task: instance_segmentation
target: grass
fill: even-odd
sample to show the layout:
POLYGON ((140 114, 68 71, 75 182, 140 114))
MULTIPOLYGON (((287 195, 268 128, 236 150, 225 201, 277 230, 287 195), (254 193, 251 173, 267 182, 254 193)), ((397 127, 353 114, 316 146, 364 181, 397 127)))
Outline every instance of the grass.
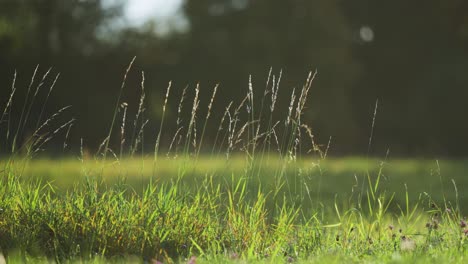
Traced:
MULTIPOLYGON (((380 187, 390 193, 395 193, 393 206, 405 203, 405 193, 407 187, 409 194, 409 200, 412 205, 421 201, 420 195, 425 193, 439 203, 444 203, 444 199, 453 206, 457 199, 453 182, 461 189, 468 185, 468 180, 465 176, 468 160, 442 160, 438 161, 409 159, 389 160, 382 164, 379 159, 351 158, 329 158, 318 163, 316 159, 298 160, 293 164, 289 165, 285 173, 289 183, 289 188, 282 187, 287 195, 292 189, 294 193, 311 195, 312 199, 302 199, 301 204, 306 207, 316 208, 320 203, 333 204, 336 196, 341 200, 347 200, 355 198, 361 193, 363 188, 367 188, 367 173, 376 176, 381 168, 383 176, 380 183, 380 187), (321 186, 317 186, 319 181, 323 182, 321 186)), ((161 163, 158 167, 157 174, 153 178, 152 158, 128 158, 104 163, 91 159, 79 160, 75 158, 48 159, 44 158, 24 161, 17 164, 25 178, 39 179, 43 182, 51 182, 56 188, 56 192, 65 192, 73 188, 74 184, 85 181, 87 175, 96 177, 101 176, 109 187, 124 179, 126 185, 130 187, 138 193, 152 180, 162 183, 168 184, 177 179, 177 168, 185 166, 188 174, 183 179, 183 184, 194 189, 209 176, 218 184, 231 183, 232 175, 243 175, 248 161, 240 154, 227 160, 223 158, 216 159, 202 156, 195 162, 188 164, 186 160, 163 157, 161 163)), ((251 185, 259 182, 264 192, 268 193, 276 190, 272 176, 278 168, 277 157, 269 155, 270 162, 263 164, 260 177, 250 181, 251 185)), ((465 213, 468 209, 468 196, 462 191, 458 196, 458 202, 465 213)), ((392 207, 392 212, 397 212, 398 208, 392 207)))
MULTIPOLYGON (((0 163, 0 248, 8 262, 77 262, 104 263, 108 262, 183 263, 277 263, 285 262, 306 263, 379 262, 392 263, 415 262, 442 262, 465 263, 467 258, 468 231, 463 213, 467 208, 467 196, 461 191, 467 183, 464 176, 467 161, 384 160, 365 158, 336 159, 328 157, 328 146, 317 146, 311 129, 301 120, 315 73, 311 73, 300 91, 293 90, 284 120, 276 121, 274 113, 282 72, 275 76, 270 70, 262 97, 255 96, 251 79, 244 100, 238 103, 230 102, 219 121, 211 115, 218 85, 213 90, 205 114, 201 115, 199 95, 200 85, 195 85, 193 100, 189 100, 186 87, 181 93, 175 132, 166 131, 164 117, 171 86, 168 86, 159 127, 152 151, 145 150, 145 104, 144 73, 142 73, 141 96, 131 121, 129 104, 120 102, 127 74, 131 69, 133 59, 125 73, 108 134, 95 154, 87 154, 82 145, 79 156, 52 160, 38 154, 48 142, 63 137, 63 154, 68 148, 67 141, 74 120, 64 117, 67 108, 62 108, 48 118, 42 118, 43 111, 33 121, 34 106, 50 71, 36 84, 37 68, 28 89, 18 121, 11 119, 12 106, 16 89, 14 77, 11 96, 6 104, 0 120, 4 152, 8 154, 0 163), (207 139, 207 123, 220 122, 213 138, 207 139), (35 122, 35 132, 28 136, 22 129, 35 122), (188 102, 190 118, 185 121, 181 118, 188 102), (162 142, 161 137, 171 133, 171 142, 162 142)), ((45 92, 47 102, 52 88, 45 92)), ((377 122, 374 114, 372 126, 377 122)))

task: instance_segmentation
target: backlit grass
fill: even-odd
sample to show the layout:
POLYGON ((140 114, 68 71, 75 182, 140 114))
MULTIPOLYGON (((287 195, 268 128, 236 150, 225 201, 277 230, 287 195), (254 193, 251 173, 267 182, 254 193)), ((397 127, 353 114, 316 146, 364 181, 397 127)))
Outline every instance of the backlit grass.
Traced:
MULTIPOLYGON (((183 89, 177 110, 176 131, 166 131, 164 117, 172 85, 168 86, 154 146, 151 150, 145 149, 145 99, 144 76, 142 72, 141 95, 132 120, 129 116, 129 104, 121 100, 126 74, 120 88, 109 131, 96 153, 89 154, 81 140, 80 154, 49 160, 43 150, 51 140, 63 140, 62 154, 68 153, 68 137, 75 120, 64 118, 67 106, 46 119, 42 117, 43 111, 31 121, 35 100, 49 72, 44 75, 39 85, 35 86, 35 71, 18 120, 8 119, 16 89, 14 80, 11 97, 7 102, 0 120, 3 152, 8 154, 0 161, 0 248, 8 262, 111 262, 216 263, 349 262, 466 262, 468 229, 464 216, 467 206, 465 170, 468 161, 404 160, 365 158, 334 159, 328 156, 329 144, 317 145, 311 129, 301 120, 315 73, 310 74, 301 90, 291 90, 290 107, 284 111, 284 119, 276 120, 274 115, 281 74, 275 75, 270 71, 262 97, 255 96, 251 80, 244 100, 226 106, 219 120, 210 115, 218 86, 213 88, 211 100, 205 103, 205 114, 200 115, 199 84, 194 87, 192 99, 187 96, 187 88, 183 89), (219 125, 208 139, 206 128, 212 121, 219 125), (36 125, 31 135, 22 130, 31 122, 36 125), (189 112, 190 119, 182 119, 183 111, 189 112), (161 141, 163 134, 171 141, 161 141)), ((372 128, 377 119, 374 113, 372 128)))

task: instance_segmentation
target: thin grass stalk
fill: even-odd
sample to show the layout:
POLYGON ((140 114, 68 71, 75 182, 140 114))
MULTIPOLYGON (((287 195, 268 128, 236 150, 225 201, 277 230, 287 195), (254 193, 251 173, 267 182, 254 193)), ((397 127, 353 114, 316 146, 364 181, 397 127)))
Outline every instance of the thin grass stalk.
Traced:
POLYGON ((48 137, 42 136, 40 136, 38 140, 33 143, 31 147, 32 153, 37 153, 43 145, 44 145, 52 139, 54 138, 54 136, 67 127, 72 124, 75 120, 76 119, 72 119, 62 125, 56 129, 51 133, 47 133, 46 135, 50 135, 48 137), (44 140, 41 142, 42 138, 44 140))
MULTIPOLYGON (((245 131, 248 130, 247 128, 252 126, 251 121, 247 121, 237 132, 234 136, 233 139, 233 144, 234 146, 238 144, 242 141, 242 137, 245 131)), ((251 158, 254 158, 248 152, 248 146, 250 141, 247 141, 247 142, 244 148, 247 152, 247 156, 251 158)), ((253 122, 254 124, 254 121, 253 122)))
MULTIPOLYGON (((137 151, 139 145, 143 146, 144 134, 144 129, 148 123, 150 121, 148 120, 144 120, 137 134, 134 145, 133 151, 136 152, 136 149, 137 151)), ((142 146, 142 153, 141 153, 143 156, 144 150, 142 146)), ((134 154, 133 152, 132 156, 134 154)))
MULTIPOLYGON (((195 118, 193 124, 193 137, 192 141, 193 151, 193 155, 196 155, 197 153, 197 137, 198 139, 197 132, 197 120, 198 122, 197 118, 195 118)), ((198 109, 198 104, 197 107, 198 109)))
POLYGON ((192 138, 191 139, 192 135, 196 118, 196 114, 198 109, 199 101, 198 99, 200 87, 198 82, 195 88, 195 94, 192 107, 191 116, 186 136, 186 138, 184 150, 184 155, 188 155, 192 138))
POLYGON ((16 152, 22 151, 20 150, 26 149, 27 151, 27 156, 28 156, 32 153, 28 152, 31 150, 30 146, 33 146, 37 144, 48 134, 50 134, 48 132, 44 133, 41 136, 41 130, 47 126, 60 115, 65 111, 71 107, 72 106, 67 106, 60 109, 55 113, 48 118, 38 129, 36 129, 32 135, 26 139, 24 143, 17 149, 15 153, 13 153, 13 157, 16 152))
POLYGON ((20 129, 22 125, 24 116, 29 98, 29 96, 31 89, 33 82, 34 84, 35 77, 37 73, 39 66, 40 65, 37 65, 34 71, 29 85, 27 91, 22 109, 19 121, 18 126, 15 133, 13 140, 12 146, 11 153, 15 153, 16 149, 16 142, 18 139, 20 131, 20 129))
MULTIPOLYGON (((367 151, 366 158, 366 172, 364 176, 363 174, 363 184, 365 181, 367 175, 367 179, 370 184, 370 180, 369 161, 368 157, 369 155, 372 142, 373 135, 376 117, 377 113, 378 105, 378 100, 377 98, 375 105, 374 111, 372 119, 371 129, 369 138, 367 151)), ((361 196, 365 195, 364 194, 364 183, 361 190, 361 196)), ((372 186, 369 186, 370 190, 372 190, 372 186)), ((370 207, 371 211, 372 213, 372 209, 370 207)))
POLYGON ((297 126, 295 130, 296 130, 296 134, 295 138, 293 142, 292 156, 295 160, 297 157, 297 153, 302 153, 301 148, 301 143, 300 145, 302 135, 301 131, 302 119, 301 119, 306 102, 308 98, 308 94, 317 71, 316 70, 312 76, 309 73, 309 77, 298 101, 302 103, 298 104, 298 109, 296 118, 297 126))
POLYGON ((32 137, 37 136, 40 132, 41 130, 47 126, 59 116, 64 112, 72 107, 70 106, 72 105, 68 105, 68 106, 63 107, 53 114, 37 128, 34 132, 32 136, 32 137))
POLYGON ((175 142, 177 137, 182 130, 183 128, 183 126, 179 127, 173 137, 169 146, 168 151, 166 155, 166 157, 169 157, 171 151, 175 142))
POLYGON ((296 113, 295 118, 292 123, 291 135, 290 136, 286 146, 285 153, 289 153, 291 155, 292 151, 294 151, 294 147, 297 143, 298 138, 297 138, 300 134, 301 117, 308 97, 308 93, 311 87, 312 83, 315 78, 317 71, 313 72, 310 72, 307 79, 305 84, 297 101, 296 113))
POLYGON ((188 86, 185 86, 182 92, 182 94, 179 103, 177 113, 177 118, 176 125, 179 127, 180 124, 182 123, 181 114, 183 108, 183 104, 186 96, 186 92, 188 88, 188 86))
POLYGON ((121 135, 120 140, 120 159, 122 159, 124 146, 125 142, 125 136, 126 118, 127 114, 128 104, 124 102, 124 103, 120 104, 123 109, 122 122, 120 132, 121 135))
POLYGON ((374 130, 376 118, 378 107, 378 98, 375 103, 374 111, 372 121, 370 134, 368 144, 366 157, 368 157, 369 156, 372 142, 374 130))
MULTIPOLYGON (((140 119, 140 115, 142 115, 145 110, 144 107, 144 103, 146 95, 145 92, 145 85, 144 87, 145 81, 145 75, 143 71, 141 73, 141 85, 140 83, 141 93, 138 108, 137 113, 136 113, 133 125, 133 129, 132 136, 130 142, 130 152, 132 157, 136 150, 136 146, 132 147, 134 144, 137 131, 138 120, 140 119)), ((144 120, 141 121, 144 122, 144 120)))
MULTIPOLYGON (((280 181, 284 178, 284 174, 286 169, 287 157, 294 159, 296 154, 294 154, 297 150, 297 145, 300 140, 300 130, 301 118, 311 85, 317 73, 317 71, 313 72, 310 72, 308 76, 305 84, 304 84, 296 106, 295 119, 291 119, 291 129, 289 133, 289 123, 285 124, 285 129, 283 135, 282 145, 281 148, 284 155, 280 155, 280 160, 281 168, 278 169, 275 174, 275 177, 280 181)), ((287 187, 290 188, 289 178, 285 178, 287 187)))
MULTIPOLYGON (((317 202, 321 200, 321 194, 323 178, 323 171, 320 162, 321 161, 325 160, 326 156, 326 152, 324 153, 316 143, 311 128, 305 124, 302 124, 301 127, 304 128, 311 142, 311 149, 307 152, 309 153, 313 151, 314 152, 319 154, 320 155, 320 159, 318 165, 317 165, 319 172, 319 179, 317 185, 317 194, 316 198, 317 204, 317 210, 318 208, 319 202, 317 202)), ((311 203, 313 202, 311 198, 307 184, 304 182, 305 185, 307 189, 307 192, 309 199, 311 203)), ((326 150, 327 151, 328 151, 328 145, 326 150)))
POLYGON ((255 137, 257 140, 259 137, 261 125, 261 122, 263 115, 264 106, 265 102, 265 98, 266 98, 269 92, 268 87, 269 82, 271 77, 272 69, 271 67, 270 69, 266 83, 266 86, 264 90, 263 97, 262 97, 260 109, 258 117, 259 123, 256 130, 255 137))
MULTIPOLYGON (((266 83, 264 95, 264 99, 268 93, 271 93, 271 97, 270 112, 269 119, 265 136, 262 146, 262 153, 259 166, 257 173, 257 178, 261 177, 260 176, 261 167, 263 163, 265 152, 270 153, 271 147, 271 142, 270 142, 272 130, 273 114, 275 109, 275 105, 276 101, 282 74, 282 70, 281 69, 277 83, 275 75, 272 76, 272 84, 271 91, 268 91, 268 86, 271 74, 271 69, 266 83), (267 145, 268 147, 266 151, 267 145)), ((263 99, 262 102, 262 107, 261 111, 263 111, 263 99)), ((261 114, 258 119, 261 120, 261 114)), ((258 135, 259 129, 257 131, 257 137, 258 135)))
POLYGON ((68 146, 68 142, 67 144, 69 137, 70 133, 73 126, 73 123, 70 123, 67 130, 64 141, 62 150, 62 154, 64 155, 66 150, 68 146))
POLYGON ((206 128, 211 112, 212 107, 217 91, 219 84, 216 84, 213 90, 212 96, 211 97, 210 102, 208 106, 208 110, 203 127, 199 144, 199 146, 198 150, 196 154, 197 158, 199 156, 200 152, 202 146, 206 128))
POLYGON ((159 129, 155 145, 154 150, 153 170, 153 176, 155 172, 158 155, 160 143, 161 134, 163 129, 165 115, 166 109, 167 104, 170 92, 171 86, 172 86, 172 82, 170 81, 167 88, 166 93, 165 100, 163 106, 163 111, 162 115, 159 129))
POLYGON ((175 142, 176 142, 175 149, 175 155, 177 155, 178 151, 178 149, 182 136, 179 136, 179 140, 175 141, 177 134, 181 132, 183 128, 183 126, 181 126, 182 122, 181 114, 183 109, 183 104, 186 96, 187 88, 188 90, 188 85, 186 85, 183 90, 180 99, 178 106, 177 112, 177 116, 176 125, 177 129, 172 141, 175 142))
MULTIPOLYGON (((32 107, 41 87, 44 85, 45 80, 49 74, 52 69, 53 68, 49 68, 48 70, 43 76, 40 82, 36 87, 36 89, 33 96, 32 97, 31 103, 29 105, 28 109, 26 113, 25 120, 22 127, 22 129, 23 131, 26 124, 30 114, 32 107)), ((37 128, 37 124, 40 122, 39 118, 36 125, 37 128)), ((43 104, 43 109, 45 106, 45 104, 43 104)))
POLYGON ((99 146, 97 151, 96 152, 95 156, 104 155, 104 153, 102 151, 105 147, 107 140, 109 140, 109 137, 106 137, 101 143, 99 146))
POLYGON ((9 97, 9 98, 6 104, 2 114, 0 118, 0 124, 2 124, 4 120, 6 114, 9 108, 11 107, 13 100, 14 95, 16 91, 15 83, 16 83, 17 72, 15 70, 14 74, 11 87, 11 91, 9 97))
MULTIPOLYGON (((273 76, 273 82, 271 90, 271 98, 270 115, 268 123, 268 131, 272 130, 271 129, 272 123, 273 113, 275 109, 275 106, 278 94, 280 82, 281 82, 282 74, 282 70, 280 70, 279 76, 275 84, 275 76, 273 76), (276 89, 275 87, 276 85, 276 89)), ((270 142, 271 134, 268 134, 266 138, 267 140, 268 148, 268 152, 270 152, 270 142)))
MULTIPOLYGON (((226 117, 232 106, 233 102, 234 101, 231 101, 226 108, 222 117, 220 121, 214 141, 211 154, 213 157, 218 140, 219 135, 220 133, 223 129, 223 124, 226 117)), ((225 138, 224 136, 223 139, 221 142, 221 147, 223 143, 225 138)), ((221 148, 218 153, 219 156, 219 154, 221 150, 221 148)))
MULTIPOLYGON (((290 105, 288 109, 288 115, 286 119, 283 133, 281 143, 281 148, 280 146, 281 152, 280 159, 283 159, 283 156, 285 156, 287 152, 288 147, 285 143, 290 132, 289 128, 291 123, 291 127, 293 127, 294 120, 292 114, 292 110, 294 107, 295 102, 296 104, 295 98, 296 100, 295 88, 294 88, 291 95, 290 105)), ((297 102, 298 105, 300 103, 298 102, 297 102)))
MULTIPOLYGON (((249 118, 252 125, 249 129, 248 134, 248 144, 251 142, 250 137, 255 137, 255 127, 254 123, 255 117, 254 109, 255 111, 254 104, 254 96, 252 80, 252 76, 250 74, 249 76, 249 99, 250 107, 247 107, 248 111, 249 109, 251 110, 247 112, 250 114, 249 118)), ((255 144, 252 144, 252 150, 251 157, 254 157, 255 153, 255 144)), ((248 150, 248 146, 247 145, 246 150, 248 150)), ((252 163, 252 160, 248 161, 252 163)))
POLYGON ((236 133, 236 130, 238 121, 240 121, 239 117, 240 111, 245 104, 249 97, 249 94, 247 94, 239 105, 235 110, 232 116, 231 115, 229 111, 228 114, 229 119, 228 134, 228 146, 226 154, 227 158, 231 157, 230 156, 230 151, 232 151, 234 147, 234 137, 236 133))
POLYGON ((58 73, 55 78, 52 84, 49 88, 48 94, 47 95, 42 106, 37 122, 36 127, 36 130, 38 126, 42 119, 43 113, 44 115, 45 108, 52 91, 53 90, 60 75, 60 73, 58 73))
MULTIPOLYGON (((10 95, 8 100, 6 104, 3 112, 0 118, 0 128, 1 130, 1 125, 4 121, 5 116, 7 113, 8 111, 8 118, 6 134, 6 143, 8 142, 10 133, 11 115, 11 109, 13 101, 13 97, 14 97, 16 90, 16 86, 15 88, 17 74, 16 70, 15 70, 12 82, 10 95)), ((7 147, 7 144, 4 146, 7 147)))
POLYGON ((132 67, 133 64, 136 58, 136 55, 131 61, 128 66, 125 72, 121 85, 117 99, 115 106, 112 120, 107 137, 106 136, 105 142, 103 158, 104 163, 105 162, 107 157, 107 153, 109 149, 109 144, 113 129, 116 119, 119 107, 120 107, 120 102, 122 95, 124 87, 125 87, 127 76, 132 67))
MULTIPOLYGON (((263 115, 265 100, 267 96, 270 92, 268 89, 268 87, 272 74, 273 67, 270 67, 267 79, 266 84, 261 102, 260 110, 259 112, 258 119, 258 123, 253 141, 254 146, 256 149, 257 144, 257 140, 261 139, 260 135, 260 131, 262 123, 261 123, 263 115)), ((263 159, 265 150, 265 146, 263 145, 262 153, 262 157, 260 160, 258 171, 260 171, 261 167, 263 163, 263 159)), ((274 80, 274 75, 273 77, 273 82, 274 80)))
POLYGON ((80 154, 78 160, 82 163, 82 167, 83 167, 84 161, 84 151, 83 142, 83 138, 80 138, 80 154))
MULTIPOLYGON (((261 105, 260 112, 258 116, 258 120, 262 120, 263 112, 264 108, 265 100, 267 96, 270 92, 268 89, 268 86, 272 75, 272 71, 273 69, 271 66, 270 68, 267 79, 266 84, 264 91, 264 93, 261 101, 261 105)), ((258 135, 260 130, 260 124, 257 128, 256 134, 258 135)))
POLYGON ((313 136, 312 130, 308 125, 304 124, 301 125, 301 126, 306 132, 311 142, 311 149, 306 153, 314 152, 318 153, 320 157, 320 159, 324 159, 324 155, 319 146, 316 144, 314 134, 313 136))

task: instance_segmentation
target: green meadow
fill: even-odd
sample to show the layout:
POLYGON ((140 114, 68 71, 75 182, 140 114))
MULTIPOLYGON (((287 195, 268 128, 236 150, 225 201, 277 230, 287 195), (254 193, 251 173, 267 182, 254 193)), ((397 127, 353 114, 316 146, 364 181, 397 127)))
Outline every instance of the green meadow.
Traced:
MULTIPOLYGON (((301 119, 315 74, 311 73, 301 91, 293 90, 284 119, 276 121, 274 116, 279 82, 267 82, 263 99, 256 101, 252 82, 243 101, 227 105, 221 118, 211 116, 212 105, 216 100, 217 85, 203 111, 198 98, 199 86, 195 86, 193 98, 187 97, 184 89, 180 100, 177 119, 165 120, 166 105, 170 94, 171 85, 167 88, 158 132, 152 140, 153 148, 144 149, 150 137, 144 132, 147 122, 144 118, 145 95, 142 82, 141 95, 134 118, 126 114, 129 106, 121 97, 125 84, 125 77, 117 97, 115 109, 107 135, 96 152, 91 154, 82 145, 76 155, 69 154, 68 137, 75 120, 64 118, 66 107, 47 117, 29 118, 39 86, 34 94, 28 89, 19 120, 7 118, 12 110, 15 85, 1 117, 3 157, 0 161, 0 263, 50 263, 346 263, 404 263, 408 262, 463 263, 467 261, 468 229, 465 217, 468 207, 466 167, 468 160, 435 160, 362 157, 338 158, 329 155, 329 145, 317 145, 311 130, 301 119), (47 144, 56 141, 54 155, 47 156, 47 144), (29 123, 36 124, 33 134, 21 130, 29 123), (219 124, 218 129, 206 136, 208 124, 219 124), (167 131, 164 124, 176 121, 177 130, 167 131), (179 115, 186 110, 191 117, 183 120, 179 115), (190 109, 183 108, 184 100, 190 102, 190 109), (57 155, 57 146, 62 146, 61 155, 57 155), (173 138, 169 142, 160 138, 173 138)), ((369 142, 371 147, 375 117, 374 113, 369 142)))
POLYGON ((313 157, 292 161, 284 161, 278 156, 268 156, 261 162, 249 164, 248 160, 240 154, 231 158, 203 156, 195 160, 189 159, 163 157, 155 167, 152 158, 129 158, 121 160, 102 162, 94 159, 84 160, 77 158, 23 160, 15 164, 21 169, 20 173, 27 179, 34 179, 51 183, 59 193, 63 193, 89 178, 99 178, 107 187, 122 183, 139 193, 151 182, 165 184, 180 180, 182 186, 193 192, 207 181, 227 187, 241 179, 247 182, 250 188, 261 189, 265 194, 280 191, 291 200, 300 200, 301 205, 315 209, 324 205, 333 205, 336 197, 339 203, 351 205, 367 194, 369 183, 379 177, 379 189, 394 195, 392 209, 405 203, 407 191, 409 200, 413 205, 429 197, 439 203, 448 203, 452 206, 458 205, 464 211, 468 210, 468 195, 464 191, 468 185, 466 173, 468 166, 468 160, 385 159, 352 157, 346 158, 330 158, 322 159, 313 157), (283 175, 280 181, 274 177, 284 169, 283 175))
POLYGON ((376 262, 401 263, 422 261, 463 263, 466 259, 466 241, 464 215, 468 198, 463 190, 468 183, 464 174, 467 161, 437 160, 386 160, 359 158, 332 158, 322 159, 314 157, 289 160, 273 155, 265 156, 263 161, 253 161, 241 155, 229 157, 162 158, 155 164, 152 158, 128 158, 104 162, 93 158, 35 159, 3 160, 2 164, 0 245, 6 257, 13 262, 90 262, 94 263, 129 262, 195 263, 279 263, 286 262, 309 263, 376 262))

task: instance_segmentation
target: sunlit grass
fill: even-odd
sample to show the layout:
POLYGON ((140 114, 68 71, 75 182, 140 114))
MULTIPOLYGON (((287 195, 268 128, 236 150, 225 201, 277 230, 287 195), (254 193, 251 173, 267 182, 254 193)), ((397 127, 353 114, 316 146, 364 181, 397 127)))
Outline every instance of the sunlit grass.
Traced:
MULTIPOLYGON (((281 261, 315 262, 328 261, 374 261, 413 261, 421 254, 428 259, 445 259, 453 253, 453 261, 461 262, 465 257, 466 237, 461 212, 456 208, 455 201, 447 199, 448 203, 413 192, 407 193, 403 191, 395 195, 386 188, 377 187, 373 198, 368 190, 374 187, 376 176, 372 176, 371 185, 367 182, 354 187, 357 191, 345 194, 336 190, 327 195, 323 194, 319 204, 314 203, 317 193, 307 194, 307 190, 298 188, 293 192, 286 184, 275 194, 275 186, 267 176, 263 176, 259 179, 243 177, 246 162, 240 157, 233 159, 231 165, 226 166, 226 160, 200 159, 186 168, 191 172, 182 177, 176 177, 182 161, 172 159, 159 168, 158 176, 167 174, 164 179, 153 176, 151 169, 145 169, 145 160, 123 160, 100 163, 93 161, 84 162, 73 160, 32 160, 25 167, 22 177, 16 177, 14 164, 5 168, 10 172, 3 176, 0 192, 2 196, 0 234, 3 238, 1 246, 5 251, 14 250, 11 256, 22 260, 46 255, 48 259, 92 259, 97 262, 108 261, 110 257, 120 256, 120 261, 151 259, 182 261, 196 255, 198 264, 214 261, 235 263, 240 260, 276 262, 281 261), (63 186, 57 189, 44 180, 40 184, 41 175, 49 175, 47 179, 60 179, 61 175, 77 175, 62 182, 63 186), (407 194, 413 201, 404 202, 407 194), (53 174, 54 167, 61 171, 53 174), (361 189, 365 195, 359 199, 361 189), (325 199, 332 195, 336 200, 325 199)), ((360 171, 354 166, 361 166, 360 159, 330 159, 320 165, 325 172, 323 186, 348 189, 351 185, 338 183, 339 179, 351 171, 364 176, 365 166, 360 171)), ((393 166, 413 164, 414 170, 406 168, 416 185, 419 171, 427 165, 425 161, 390 161, 385 172, 391 178, 393 166)), ((305 179, 297 179, 297 171, 309 166, 317 167, 309 161, 298 161, 292 165, 285 181, 305 183, 305 179)), ((377 171, 380 167, 378 160, 366 160, 369 171, 377 171)), ((267 164, 261 175, 267 175, 273 164, 267 164)), ((459 163, 447 161, 440 163, 446 166, 459 163)), ((397 185, 402 179, 392 179, 397 185)))
MULTIPOLYGON (((465 193, 467 161, 401 160, 370 158, 332 158, 328 156, 329 145, 317 145, 311 128, 303 123, 302 116, 315 73, 310 73, 302 90, 292 90, 289 107, 284 113, 284 119, 275 121, 274 114, 282 72, 275 76, 270 69, 263 96, 255 96, 250 78, 247 94, 241 102, 228 104, 220 121, 210 117, 218 86, 213 87, 211 100, 204 105, 206 113, 200 115, 199 84, 193 91, 193 98, 187 97, 187 88, 183 89, 177 111, 176 131, 165 131, 164 118, 171 85, 167 87, 159 129, 152 150, 144 150, 145 114, 144 72, 142 73, 141 92, 134 119, 128 116, 129 104, 120 101, 132 60, 122 82, 107 135, 95 153, 88 153, 81 139, 80 155, 66 155, 68 137, 75 119, 59 119, 68 108, 62 108, 48 118, 37 117, 34 134, 29 135, 22 130, 31 120, 29 115, 48 71, 35 87, 36 70, 29 86, 18 122, 9 118, 16 89, 14 77, 11 96, 0 119, 5 158, 0 161, 0 250, 11 262, 119 262, 242 263, 287 262, 310 263, 437 261, 463 263, 466 259, 468 230, 464 216, 468 201, 465 193), (42 152, 45 145, 63 133, 62 158, 48 160, 42 152), (209 122, 219 123, 218 130, 210 131, 212 138, 206 139, 206 127, 209 122), (161 134, 171 134, 169 143, 161 141, 161 134), (191 114, 188 120, 182 118, 184 109, 191 114)), ((372 129, 376 118, 374 113, 372 129)))
MULTIPOLYGON (((375 158, 371 159, 350 157, 351 158, 329 158, 325 160, 319 160, 315 158, 300 159, 289 165, 287 170, 288 180, 292 185, 296 177, 301 185, 308 184, 309 190, 313 198, 320 193, 322 203, 332 201, 337 194, 341 199, 348 198, 353 192, 360 193, 367 172, 375 176, 383 165, 383 177, 381 183, 387 191, 396 193, 395 199, 402 203, 406 187, 411 192, 410 199, 412 203, 417 202, 420 194, 426 192, 436 201, 443 202, 444 198, 452 202, 456 199, 452 179, 461 190, 468 182, 465 171, 468 166, 468 161, 462 160, 387 160, 382 166, 382 161, 375 158), (320 178, 322 182, 320 189, 316 188, 320 178), (301 176, 295 176, 300 170, 301 176)), ((241 155, 235 155, 228 160, 223 157, 215 158, 202 156, 195 161, 190 159, 162 157, 156 172, 152 168, 153 161, 152 157, 144 158, 127 158, 115 161, 109 160, 105 163, 92 159, 86 159, 82 161, 77 158, 24 160, 16 162, 16 172, 28 177, 50 181, 61 190, 66 190, 72 187, 74 183, 85 180, 86 175, 93 177, 101 177, 108 184, 114 184, 122 179, 135 190, 141 190, 151 180, 163 183, 169 183, 178 178, 177 168, 184 166, 186 171, 182 181, 189 186, 196 187, 198 183, 211 176, 216 183, 225 183, 230 181, 232 175, 243 175, 248 161, 241 155)), ((261 163, 261 174, 258 178, 266 191, 271 191, 272 185, 272 176, 279 167, 278 156, 271 155, 261 163)), ((460 192, 458 199, 464 209, 468 209, 468 195, 464 192, 460 192)), ((6 164, 7 160, 0 163, 6 164)))

